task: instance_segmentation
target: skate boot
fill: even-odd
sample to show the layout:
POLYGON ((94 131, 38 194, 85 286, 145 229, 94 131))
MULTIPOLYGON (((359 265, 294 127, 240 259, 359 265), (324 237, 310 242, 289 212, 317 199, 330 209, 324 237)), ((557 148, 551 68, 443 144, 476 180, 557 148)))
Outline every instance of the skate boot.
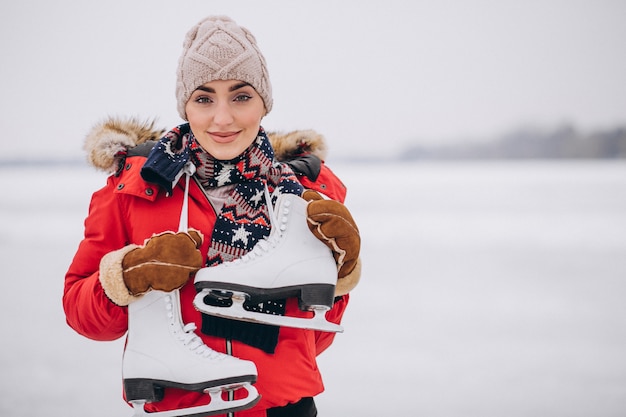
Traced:
POLYGON ((123 359, 123 382, 126 399, 133 405, 135 412, 134 416, 149 416, 167 417, 193 415, 209 415, 246 409, 253 406, 260 398, 257 391, 251 384, 256 381, 257 375, 256 366, 252 362, 238 359, 215 351, 206 346, 194 332, 196 326, 192 324, 183 325, 180 310, 179 291, 165 292, 152 290, 128 306, 129 329, 123 359), (149 413, 144 412, 144 403, 157 402, 163 399, 164 389, 169 387, 201 392, 210 395, 210 404, 178 410, 149 413), (240 400, 226 401, 222 400, 222 391, 240 389, 246 389, 248 396, 240 400))
POLYGON ((203 313, 238 320, 281 326, 335 332, 343 332, 342 326, 326 321, 325 314, 333 305, 335 287, 337 280, 337 266, 330 249, 313 235, 308 228, 306 211, 307 201, 293 194, 281 194, 278 198, 275 210, 268 204, 272 226, 270 234, 266 239, 259 241, 251 251, 239 259, 212 267, 203 268, 196 273, 195 286, 199 292, 194 300, 194 306, 203 313), (244 309, 243 303, 247 300, 255 304, 266 301, 298 296, 300 310, 314 312, 314 318, 290 317, 254 312, 244 309), (213 306, 204 302, 206 296, 221 298, 221 304, 231 304, 226 307, 213 306))

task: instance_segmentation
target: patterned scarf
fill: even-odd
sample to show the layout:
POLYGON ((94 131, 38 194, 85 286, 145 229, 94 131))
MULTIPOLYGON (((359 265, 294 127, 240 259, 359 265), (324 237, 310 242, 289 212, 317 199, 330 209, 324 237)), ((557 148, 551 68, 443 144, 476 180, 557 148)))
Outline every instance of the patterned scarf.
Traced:
POLYGON ((280 193, 302 194, 303 188, 288 165, 275 161, 273 149, 262 127, 255 140, 243 153, 234 159, 227 161, 216 160, 200 146, 186 123, 171 130, 154 147, 142 169, 142 176, 145 180, 161 184, 170 194, 182 173, 182 168, 190 160, 196 167, 196 175, 204 189, 209 189, 224 186, 234 186, 217 217, 208 254, 207 266, 212 266, 238 258, 252 250, 256 243, 269 235, 271 228, 265 193, 265 186, 272 195, 272 205, 280 193))
MULTIPOLYGON (((217 217, 208 253, 207 266, 212 266, 238 258, 251 251, 258 241, 270 235, 271 226, 265 193, 266 186, 272 197, 272 205, 281 193, 302 194, 303 188, 289 166, 274 160, 274 151, 262 127, 254 141, 241 155, 230 161, 218 161, 201 148, 187 124, 183 124, 171 130, 155 146, 148 157, 141 173, 144 180, 161 184, 170 194, 182 174, 184 165, 190 160, 196 167, 196 176, 203 188, 208 189, 224 186, 233 187, 217 217)), ((203 314, 202 331, 207 334, 230 339, 236 339, 270 353, 274 351, 278 338, 278 327, 229 320, 203 314)), ((248 310, 283 315, 285 310, 285 299, 265 302, 263 307, 247 303, 243 306, 248 310)), ((222 301, 206 297, 205 302, 221 305, 222 301)))
POLYGON ((259 240, 269 236, 271 227, 267 205, 275 203, 278 194, 287 193, 302 195, 303 189, 290 167, 274 161, 274 152, 262 128, 256 139, 247 150, 235 159, 228 161, 220 161, 213 158, 199 146, 196 140, 192 140, 190 149, 193 161, 197 168, 196 175, 205 189, 234 185, 233 189, 221 209, 216 221, 208 254, 207 266, 212 266, 239 258, 251 250, 259 240), (266 202, 265 186, 272 195, 272 202, 266 202))

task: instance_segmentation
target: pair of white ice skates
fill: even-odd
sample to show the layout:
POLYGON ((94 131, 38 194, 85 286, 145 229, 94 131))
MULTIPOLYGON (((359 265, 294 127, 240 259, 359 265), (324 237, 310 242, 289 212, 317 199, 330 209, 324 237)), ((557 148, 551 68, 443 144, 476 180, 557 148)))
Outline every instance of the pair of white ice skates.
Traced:
MULTIPOLYGON (((282 326, 334 332, 343 332, 341 326, 327 321, 324 314, 332 307, 337 276, 336 263, 329 248, 312 234, 307 226, 306 201, 296 195, 284 194, 279 196, 275 210, 268 204, 273 227, 268 238, 257 243, 252 251, 237 260, 201 270, 196 275, 195 284, 199 292, 194 301, 194 307, 207 314, 239 320, 282 326), (299 318, 251 312, 244 309, 243 304, 247 299, 254 303, 298 296, 300 309, 314 312, 314 318, 299 318), (222 298, 232 298, 230 307, 217 307, 203 303, 205 298, 216 294, 222 298)), ((255 363, 216 352, 206 346, 194 332, 195 326, 182 324, 178 291, 168 292, 152 291, 129 305, 129 333, 123 361, 123 375, 126 398, 135 408, 135 416, 148 415, 158 417, 191 416, 204 416, 246 409, 253 406, 260 398, 252 384, 256 381, 257 373, 255 363), (145 413, 144 403, 161 401, 163 388, 171 387, 207 393, 211 399, 209 404, 186 409, 152 413, 145 413), (226 401, 222 399, 222 391, 230 391, 243 388, 249 394, 243 399, 226 401)), ((267 202, 271 201, 266 191, 267 202)))

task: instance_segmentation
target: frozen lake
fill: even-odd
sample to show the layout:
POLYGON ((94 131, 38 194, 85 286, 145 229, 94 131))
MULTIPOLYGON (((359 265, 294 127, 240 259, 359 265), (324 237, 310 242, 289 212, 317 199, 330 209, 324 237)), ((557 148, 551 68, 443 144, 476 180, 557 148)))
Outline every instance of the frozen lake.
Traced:
MULTIPOLYGON (((434 417, 625 416, 626 407, 626 161, 579 161, 575 162, 521 162, 423 163, 399 166, 338 164, 331 166, 350 188, 347 202, 362 231, 364 272, 361 284, 356 289, 343 323, 346 330, 320 358, 327 391, 317 399, 320 417, 396 415, 434 417)), ((65 323, 61 303, 63 277, 82 234, 82 226, 91 193, 105 183, 105 175, 85 167, 24 168, 0 167, 0 265, 6 288, 0 294, 2 344, 0 362, 0 416, 125 417, 133 413, 121 400, 121 366, 122 340, 108 343, 89 341, 74 333, 65 323)))

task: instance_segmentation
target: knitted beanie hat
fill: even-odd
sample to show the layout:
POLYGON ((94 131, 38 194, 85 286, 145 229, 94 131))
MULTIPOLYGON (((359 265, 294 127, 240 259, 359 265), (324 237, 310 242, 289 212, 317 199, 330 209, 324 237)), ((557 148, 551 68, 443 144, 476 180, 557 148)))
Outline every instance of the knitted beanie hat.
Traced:
POLYGON ((249 83, 263 99, 267 114, 271 110, 273 102, 271 86, 265 60, 256 43, 255 37, 246 29, 240 26, 227 16, 210 16, 201 21, 189 30, 183 44, 183 51, 179 61, 177 76, 176 93, 178 112, 183 119, 187 120, 185 106, 194 90, 205 83, 217 80, 238 80, 249 83))

